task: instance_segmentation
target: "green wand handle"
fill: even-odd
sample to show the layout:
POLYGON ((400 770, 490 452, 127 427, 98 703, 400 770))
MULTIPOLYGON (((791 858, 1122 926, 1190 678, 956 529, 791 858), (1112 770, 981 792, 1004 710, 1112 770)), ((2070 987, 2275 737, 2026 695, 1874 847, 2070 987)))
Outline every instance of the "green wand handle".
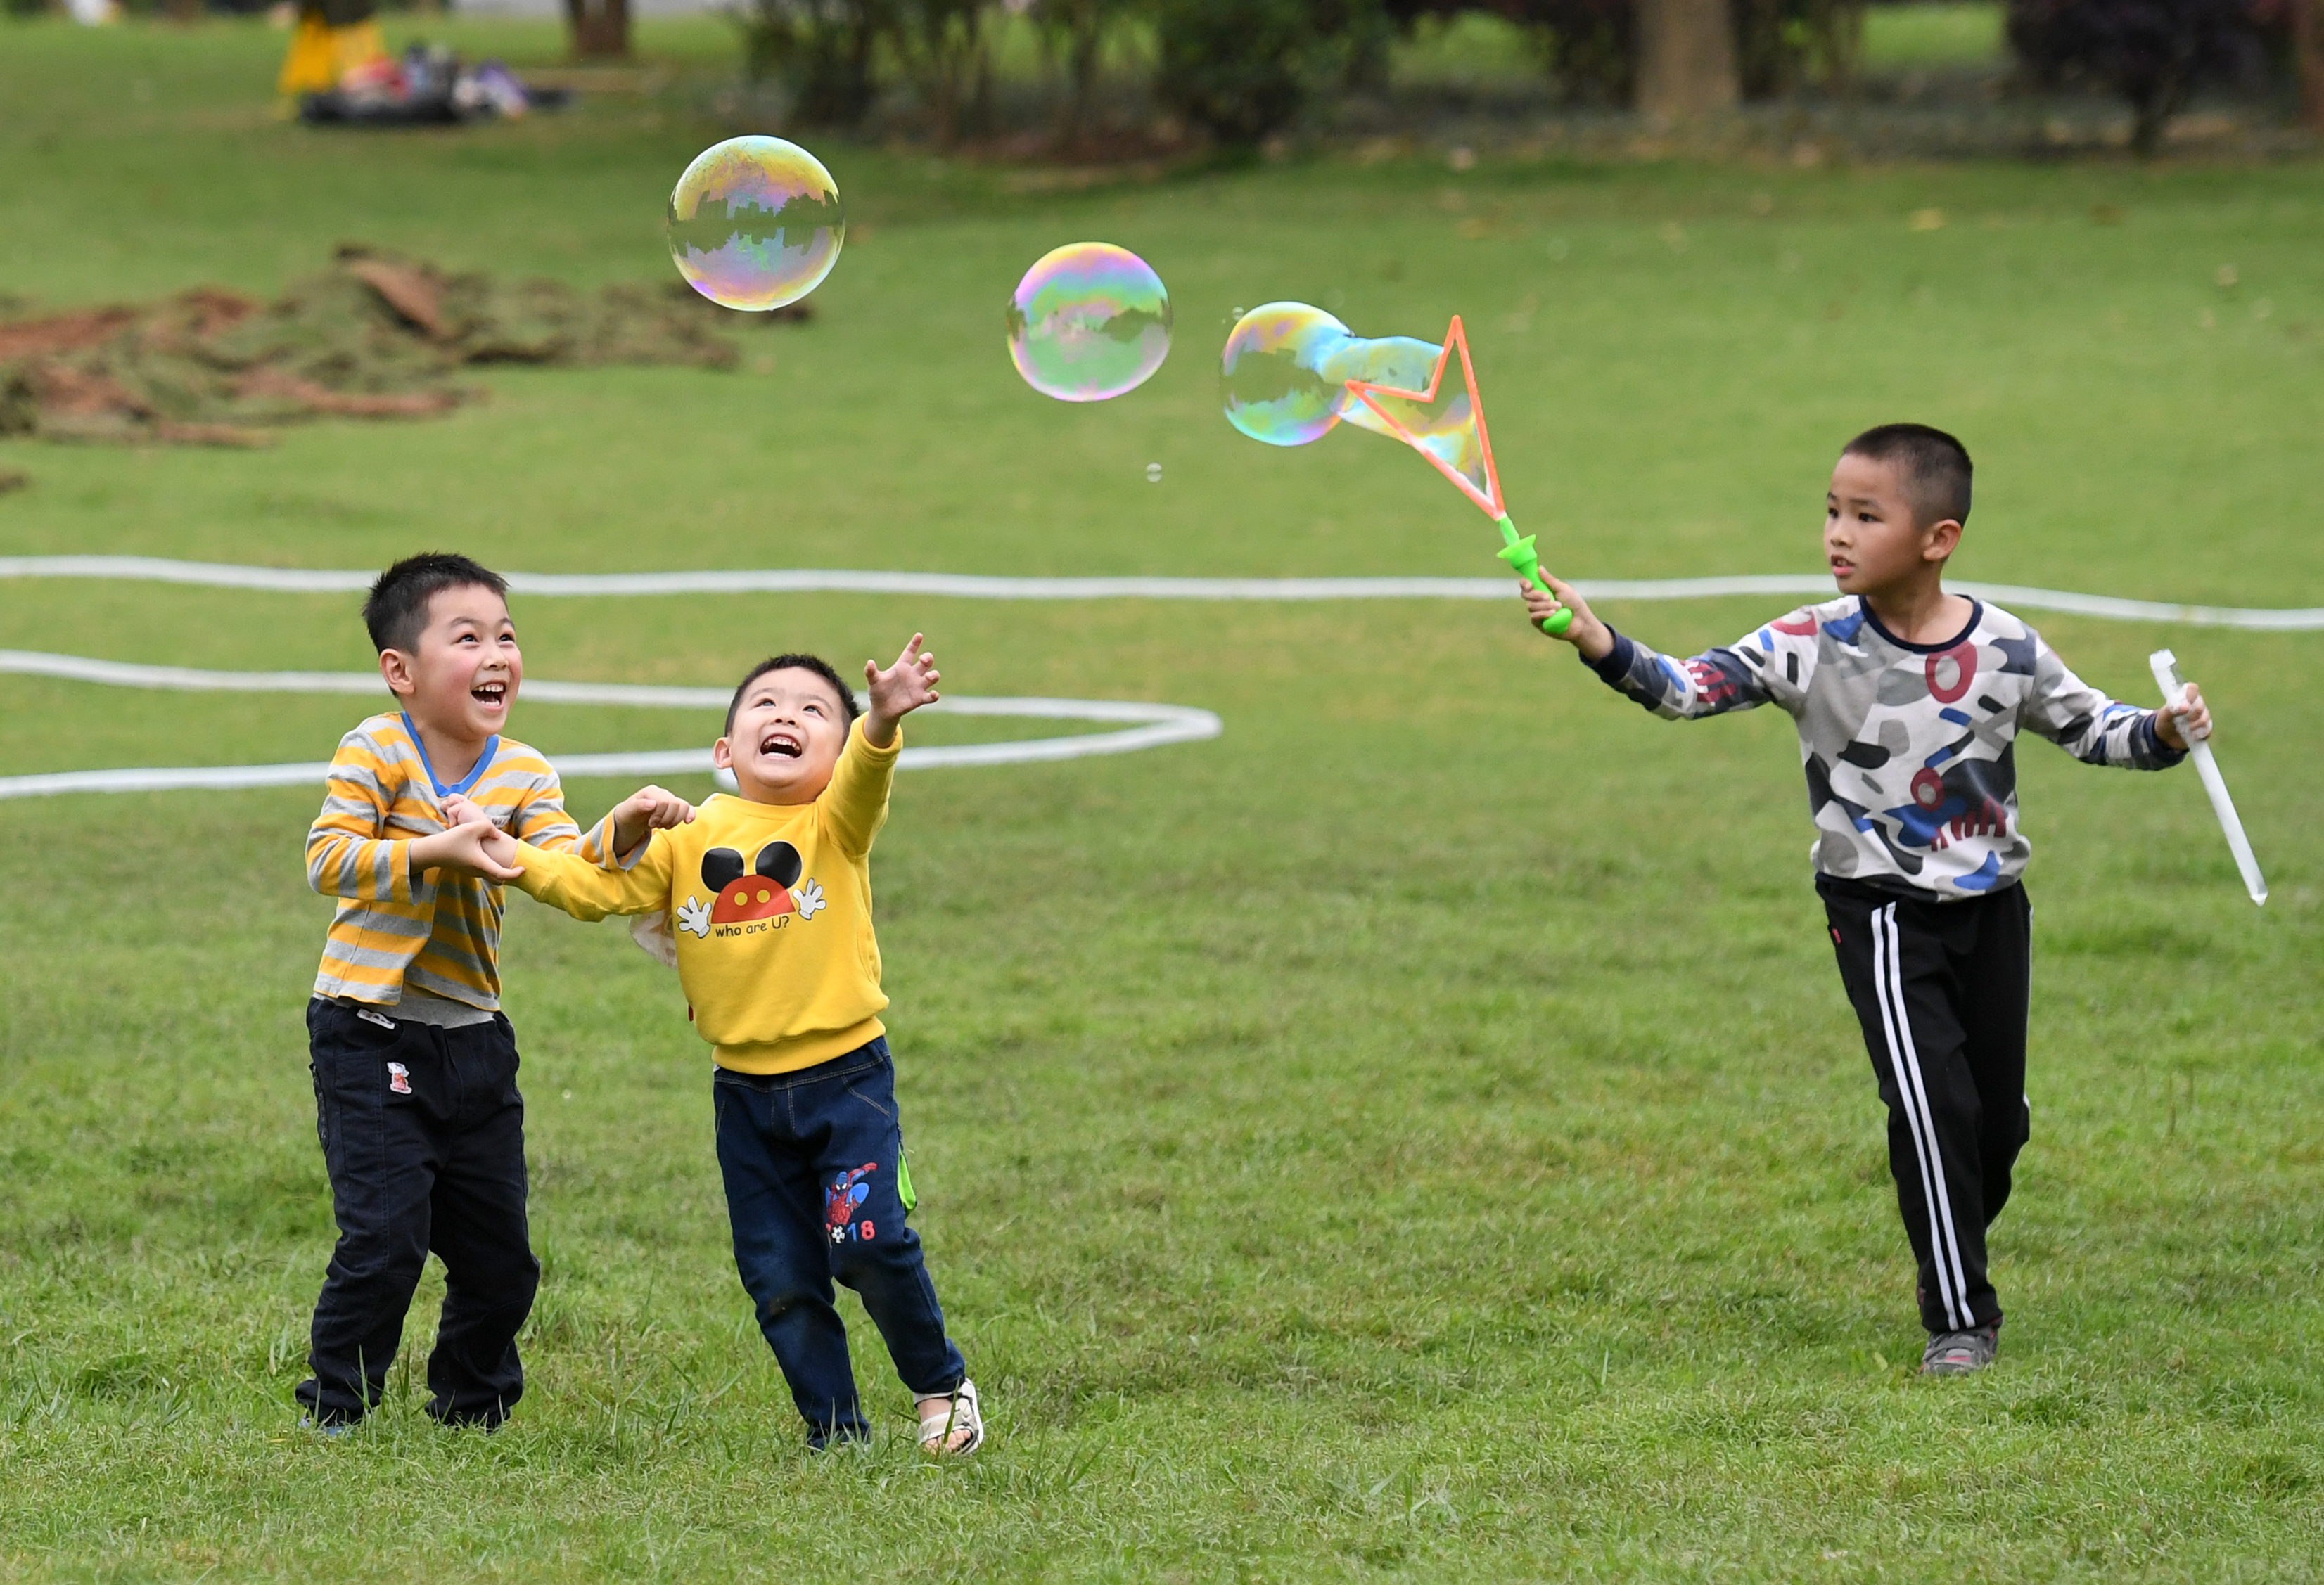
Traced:
MULTIPOLYGON (((1505 540, 1504 548, 1497 553, 1520 577, 1537 587, 1546 590, 1548 585, 1541 579, 1534 536, 1519 537, 1509 517, 1505 513, 1496 521, 1505 540)), ((1544 632, 1561 635, 1571 627, 1572 611, 1566 607, 1538 625, 1544 632)))

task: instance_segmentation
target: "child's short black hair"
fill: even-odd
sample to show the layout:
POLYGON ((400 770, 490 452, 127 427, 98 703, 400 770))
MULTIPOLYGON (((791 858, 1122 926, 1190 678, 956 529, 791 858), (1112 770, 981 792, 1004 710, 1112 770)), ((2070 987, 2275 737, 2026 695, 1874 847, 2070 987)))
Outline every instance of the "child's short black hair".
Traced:
POLYGON ((363 619, 376 650, 410 652, 426 623, 429 604, 435 594, 451 587, 483 586, 505 598, 506 580, 469 558, 451 553, 429 552, 409 557, 389 567, 373 585, 363 609, 363 619))
POLYGON ((1950 519, 1965 525, 1971 508, 1973 464, 1962 442, 1947 432, 1918 423, 1892 423, 1868 429, 1849 441, 1841 454, 1859 456, 1872 461, 1898 464, 1916 519, 1916 527, 1923 527, 1950 519))
POLYGON ((845 724, 852 725, 860 714, 854 694, 834 667, 818 656, 802 653, 788 653, 772 657, 754 666, 736 687, 726 714, 725 734, 732 734, 734 719, 752 683, 766 674, 783 669, 801 669, 815 674, 830 684, 840 702, 846 717, 845 724))

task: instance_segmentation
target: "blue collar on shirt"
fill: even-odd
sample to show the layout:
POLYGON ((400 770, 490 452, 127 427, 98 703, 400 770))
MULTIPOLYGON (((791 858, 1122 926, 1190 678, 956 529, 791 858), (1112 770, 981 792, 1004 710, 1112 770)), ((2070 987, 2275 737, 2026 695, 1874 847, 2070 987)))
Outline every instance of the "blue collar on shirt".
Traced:
POLYGON ((475 764, 466 777, 456 784, 447 785, 438 778, 432 768, 420 734, 407 712, 403 712, 401 718, 438 799, 453 795, 465 795, 481 778, 495 756, 500 740, 497 734, 488 739, 475 764))

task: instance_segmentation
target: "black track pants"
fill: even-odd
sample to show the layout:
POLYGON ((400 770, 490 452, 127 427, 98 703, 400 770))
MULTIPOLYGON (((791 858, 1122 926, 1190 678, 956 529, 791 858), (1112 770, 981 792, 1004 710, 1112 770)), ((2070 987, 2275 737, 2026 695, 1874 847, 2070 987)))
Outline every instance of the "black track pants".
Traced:
POLYGON ((1932 1333, 1997 1323, 2003 1313, 1987 1272, 1986 1230, 2009 1198, 2014 1164, 2030 1132, 2024 1078, 2030 967, 2030 904, 2021 885, 1985 897, 1947 903, 1901 898, 1855 883, 1819 877, 1840 973, 1859 1019, 1887 1113, 1890 1163, 1903 1219, 1919 1267, 1921 1318, 1932 1333))

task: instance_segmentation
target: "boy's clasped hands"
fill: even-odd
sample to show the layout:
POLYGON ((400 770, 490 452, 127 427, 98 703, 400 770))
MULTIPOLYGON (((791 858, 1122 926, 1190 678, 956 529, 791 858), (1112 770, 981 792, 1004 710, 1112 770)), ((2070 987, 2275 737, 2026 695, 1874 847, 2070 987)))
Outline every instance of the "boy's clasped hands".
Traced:
MULTIPOLYGON (((517 838, 493 823, 481 807, 463 794, 448 794, 440 800, 446 830, 412 842, 409 857, 412 871, 437 870, 477 876, 506 884, 521 877, 517 838)), ((625 798, 610 815, 615 853, 625 858, 655 831, 690 822, 694 817, 694 806, 678 796, 651 784, 625 798)))

